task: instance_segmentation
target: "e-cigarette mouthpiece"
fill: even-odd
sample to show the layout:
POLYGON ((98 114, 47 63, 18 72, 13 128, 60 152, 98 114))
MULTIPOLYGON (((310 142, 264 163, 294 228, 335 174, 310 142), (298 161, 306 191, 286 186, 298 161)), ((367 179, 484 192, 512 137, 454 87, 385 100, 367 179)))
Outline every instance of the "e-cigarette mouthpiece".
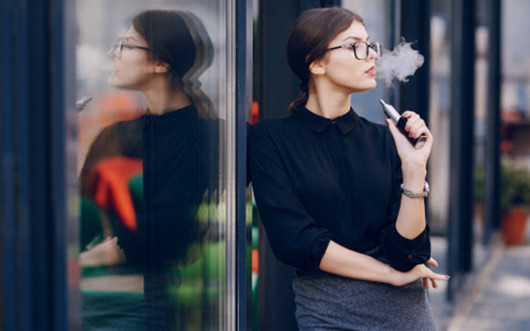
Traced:
POLYGON ((401 116, 400 115, 395 108, 391 105, 386 103, 381 99, 379 101, 382 106, 385 113, 385 114, 395 122, 397 123, 399 120, 401 116))
POLYGON ((91 96, 84 96, 84 97, 76 102, 75 107, 78 112, 82 111, 88 103, 89 102, 93 99, 91 96))

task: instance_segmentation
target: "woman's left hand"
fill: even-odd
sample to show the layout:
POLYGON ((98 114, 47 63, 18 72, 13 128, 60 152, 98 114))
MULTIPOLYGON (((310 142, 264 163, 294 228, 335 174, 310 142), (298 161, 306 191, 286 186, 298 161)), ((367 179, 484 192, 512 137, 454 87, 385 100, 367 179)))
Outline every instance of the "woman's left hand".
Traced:
POLYGON ((423 143, 419 143, 414 147, 408 140, 397 128, 394 122, 389 119, 386 120, 395 142, 398 153, 404 167, 410 165, 417 167, 425 168, 428 159, 431 152, 433 142, 433 138, 423 119, 417 114, 411 111, 405 111, 401 116, 407 118, 405 129, 410 137, 417 138, 423 134, 427 137, 426 141, 423 143))

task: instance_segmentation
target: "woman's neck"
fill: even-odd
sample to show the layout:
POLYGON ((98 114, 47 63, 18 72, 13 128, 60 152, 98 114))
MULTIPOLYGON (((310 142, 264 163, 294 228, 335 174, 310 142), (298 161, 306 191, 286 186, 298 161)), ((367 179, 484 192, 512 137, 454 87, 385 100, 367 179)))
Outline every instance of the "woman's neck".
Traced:
POLYGON ((150 84, 143 92, 147 100, 150 113, 159 115, 167 112, 185 107, 191 104, 191 102, 187 95, 180 89, 174 90, 170 88, 170 85, 164 82, 160 82, 157 84, 150 84))
POLYGON ((329 119, 333 119, 341 116, 347 113, 350 108, 350 95, 348 92, 342 91, 332 88, 327 88, 324 86, 320 86, 317 88, 313 85, 309 87, 309 96, 306 104, 306 108, 316 114, 329 119))

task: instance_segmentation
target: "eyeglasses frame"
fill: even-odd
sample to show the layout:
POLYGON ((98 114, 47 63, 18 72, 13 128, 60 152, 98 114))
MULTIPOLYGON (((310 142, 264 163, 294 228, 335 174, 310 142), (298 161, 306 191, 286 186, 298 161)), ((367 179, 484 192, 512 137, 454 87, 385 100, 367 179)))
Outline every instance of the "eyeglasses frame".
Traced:
POLYGON ((381 55, 382 44, 379 42, 375 41, 371 43, 369 43, 365 41, 358 41, 351 43, 337 46, 329 48, 325 51, 329 51, 344 48, 352 48, 354 55, 357 60, 364 60, 368 58, 369 56, 370 49, 373 49, 376 53, 378 57, 381 55), (366 54, 364 58, 359 58, 359 57, 356 50, 356 46, 358 43, 362 43, 366 44, 367 48, 367 50, 366 54), (379 51, 377 51, 374 47, 375 43, 379 45, 379 51))
POLYGON ((112 49, 114 50, 118 50, 119 57, 121 57, 122 52, 123 48, 132 49, 138 49, 151 52, 153 51, 150 48, 141 46, 125 44, 124 41, 126 40, 122 39, 121 39, 116 42, 113 45, 112 49))

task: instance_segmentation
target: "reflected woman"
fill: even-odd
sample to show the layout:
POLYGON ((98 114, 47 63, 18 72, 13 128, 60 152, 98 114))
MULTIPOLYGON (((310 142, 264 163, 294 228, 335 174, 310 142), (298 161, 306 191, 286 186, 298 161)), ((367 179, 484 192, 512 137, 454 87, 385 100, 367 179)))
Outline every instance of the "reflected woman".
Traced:
MULTIPOLYGON (((143 92, 148 104, 146 114, 133 120, 115 123, 103 129, 91 146, 81 172, 82 197, 86 205, 97 206, 100 218, 89 218, 82 208, 81 247, 87 251, 81 255, 81 263, 91 260, 91 250, 115 251, 113 260, 104 263, 112 265, 111 273, 122 275, 140 274, 139 278, 118 278, 118 287, 132 285, 133 290, 125 288, 124 292, 141 294, 140 300, 118 300, 119 304, 110 307, 109 297, 84 296, 84 329, 98 329, 111 326, 126 330, 140 329, 159 330, 178 329, 175 316, 176 304, 169 294, 178 283, 178 268, 190 259, 190 246, 199 242, 203 236, 205 229, 198 221, 197 212, 209 187, 214 187, 210 174, 215 172, 213 161, 217 159, 211 143, 215 135, 211 102, 201 90, 198 78, 212 62, 212 44, 202 23, 190 12, 151 10, 135 15, 132 25, 110 53, 113 61, 112 85, 119 88, 143 92)), ((100 282, 111 281, 111 276, 100 282)), ((84 280, 89 285, 90 279, 84 280)))

